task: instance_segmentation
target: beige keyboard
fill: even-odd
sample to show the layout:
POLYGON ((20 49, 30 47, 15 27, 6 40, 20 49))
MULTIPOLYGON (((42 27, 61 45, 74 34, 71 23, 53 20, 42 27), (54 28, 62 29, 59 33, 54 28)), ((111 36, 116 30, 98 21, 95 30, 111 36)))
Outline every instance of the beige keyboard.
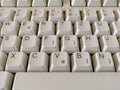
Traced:
POLYGON ((0 0, 0 90, 120 90, 120 54, 120 10, 119 8, 120 4, 120 0, 0 0))

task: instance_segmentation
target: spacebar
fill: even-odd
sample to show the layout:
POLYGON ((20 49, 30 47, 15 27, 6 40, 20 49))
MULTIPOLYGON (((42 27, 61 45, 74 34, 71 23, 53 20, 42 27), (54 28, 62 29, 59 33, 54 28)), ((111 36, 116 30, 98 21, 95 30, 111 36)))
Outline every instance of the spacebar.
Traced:
POLYGON ((11 90, 120 90, 120 73, 17 73, 15 76, 14 82, 13 85, 13 89, 11 90))

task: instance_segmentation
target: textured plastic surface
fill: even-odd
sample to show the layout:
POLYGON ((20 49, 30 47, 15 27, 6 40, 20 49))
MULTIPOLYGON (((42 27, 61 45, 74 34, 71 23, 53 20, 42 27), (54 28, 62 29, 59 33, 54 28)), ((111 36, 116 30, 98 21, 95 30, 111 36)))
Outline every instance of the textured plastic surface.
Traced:
POLYGON ((15 77, 15 82, 14 80, 13 89, 11 90, 120 90, 120 73, 17 73, 15 77))

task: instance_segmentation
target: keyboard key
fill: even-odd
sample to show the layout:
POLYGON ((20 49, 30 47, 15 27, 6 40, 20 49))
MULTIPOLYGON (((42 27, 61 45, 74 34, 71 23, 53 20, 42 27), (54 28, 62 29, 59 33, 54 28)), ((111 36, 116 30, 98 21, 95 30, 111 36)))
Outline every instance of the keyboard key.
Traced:
POLYGON ((5 53, 1 52, 0 53, 0 71, 4 71, 6 62, 7 60, 7 55, 5 53))
POLYGON ((16 6, 16 0, 1 0, 1 6, 5 7, 9 6, 9 7, 13 6, 12 7, 16 6))
POLYGON ((110 35, 110 30, 107 22, 105 21, 100 22, 102 21, 97 21, 92 24, 93 34, 98 36, 99 37, 103 36, 104 35, 110 35))
POLYGON ((77 9, 67 9, 66 12, 66 21, 72 21, 70 22, 75 23, 77 21, 81 21, 80 11, 77 9))
POLYGON ((117 52, 117 53, 113 55, 114 62, 116 69, 117 72, 120 72, 120 52, 117 52))
POLYGON ((116 20, 119 21, 120 21, 120 10, 118 9, 119 10, 115 10, 114 14, 115 13, 116 20))
POLYGON ((33 0, 32 5, 33 6, 46 6, 47 4, 47 0, 33 0))
POLYGON ((1 50, 6 53, 12 52, 19 51, 19 50, 21 39, 15 35, 6 35, 5 37, 4 35, 1 45, 1 50))
POLYGON ((75 34, 77 37, 82 37, 84 35, 92 35, 90 23, 87 21, 77 21, 74 26, 75 34))
POLYGON ((66 35, 62 37, 61 44, 62 44, 61 47, 61 51, 64 52, 69 52, 67 53, 71 54, 75 52, 78 52, 79 50, 79 45, 77 37, 72 35, 66 35))
POLYGON ((81 7, 86 6, 86 1, 84 0, 71 0, 71 5, 74 6, 80 6, 81 7))
POLYGON ((6 35, 18 35, 19 30, 19 26, 20 26, 18 22, 14 21, 7 21, 3 23, 1 30, 1 35, 2 37, 6 35))
POLYGON ((101 7, 101 0, 87 0, 87 6, 90 7, 101 7))
POLYGON ((13 81, 13 75, 11 73, 5 72, 0 72, 0 89, 3 90, 11 90, 12 85, 13 81))
POLYGON ((38 35, 40 38, 44 36, 45 35, 54 35, 55 33, 55 26, 53 22, 49 21, 43 21, 39 23, 38 34, 38 35))
POLYGON ((27 7, 31 6, 32 2, 32 0, 17 0, 17 6, 19 7, 23 7, 26 6, 24 7, 29 6, 27 7))
POLYGON ((25 35, 36 35, 37 31, 37 24, 35 22, 29 21, 25 21, 27 22, 22 22, 21 25, 19 32, 19 36, 22 37, 25 35))
POLYGON ((117 0, 102 0, 103 7, 104 6, 110 6, 108 7, 112 6, 116 7, 117 5, 117 0))
POLYGON ((53 52, 50 59, 50 72, 69 72, 70 70, 70 59, 68 53, 64 52, 53 52))
POLYGON ((81 51, 84 52, 88 52, 92 54, 100 51, 99 45, 98 41, 97 36, 93 35, 84 35, 86 36, 82 36, 82 38, 80 40, 81 51))
POLYGON ((29 61, 27 71, 30 72, 48 72, 48 67, 49 57, 46 53, 42 52, 34 52, 30 53, 29 61))
POLYGON ((0 9, 0 22, 8 21, 12 21, 13 20, 14 12, 10 9, 0 9))
POLYGON ((105 35, 101 37, 99 41, 100 41, 100 44, 102 52, 109 52, 114 53, 119 51, 120 49, 118 41, 116 37, 116 36, 109 35, 105 35), (114 42, 114 43, 113 44, 113 42, 114 42))
POLYGON ((96 52, 98 53, 94 54, 92 58, 93 58, 93 64, 95 73, 96 72, 114 72, 115 70, 114 64, 113 61, 111 54, 112 53, 106 52, 96 52))
POLYGON ((8 56, 8 58, 6 64, 6 69, 5 67, 6 71, 14 73, 21 72, 25 72, 26 70, 26 68, 28 56, 22 52, 10 52, 8 56))
POLYGON ((112 35, 114 35, 118 37, 120 37, 120 29, 119 25, 120 27, 120 22, 119 21, 115 21, 111 23, 110 26, 111 31, 112 35))
POLYGON ((115 22, 115 17, 113 11, 110 9, 103 9, 105 10, 100 10, 98 13, 98 14, 100 21, 107 21, 109 23, 113 22, 114 20, 115 22))
POLYGON ((56 35, 59 37, 61 37, 65 35, 73 35, 73 30, 72 23, 69 21, 59 21, 57 24, 57 28, 56 35), (66 28, 66 26, 67 26, 67 27, 66 28))
POLYGON ((26 9, 19 9, 21 10, 17 10, 14 17, 14 21, 16 21, 20 23, 25 21, 29 21, 30 17, 30 11, 26 9))
POLYGON ((120 77, 120 73, 115 73, 111 72, 107 73, 29 73, 23 72, 25 73, 18 73, 15 75, 15 79, 13 85, 13 90, 21 90, 19 89, 28 90, 54 90, 52 89, 57 90, 66 90, 67 88, 71 90, 75 89, 74 88, 78 90, 95 90, 99 88, 99 89, 101 88, 105 90, 114 90, 119 89, 119 85, 120 81, 119 79, 120 77), (28 87, 26 87, 26 84, 30 86, 28 87), (105 87, 100 87, 103 86, 105 87), (56 81, 57 79, 57 83, 56 81), (49 86, 46 86, 47 85, 49 86), (89 86, 86 86, 87 85, 89 86))
POLYGON ((87 52, 77 52, 73 53, 73 54, 71 58, 72 70, 72 72, 92 72, 93 71, 92 68, 91 58, 89 53, 87 52))
MULTIPOLYGON (((54 21, 52 22, 57 23, 59 21, 63 21, 63 13, 61 9, 53 9, 49 11, 49 16, 48 21, 54 21)), ((56 1, 57 1, 58 0, 56 0, 56 1)))
POLYGON ((33 35, 25 35, 25 37, 24 35, 21 43, 21 47, 20 51, 24 52, 28 54, 31 52, 38 52, 39 50, 40 44, 40 40, 37 36, 33 35))
POLYGON ((58 7, 62 6, 62 0, 48 0, 48 5, 49 7, 53 6, 54 7, 58 7))
POLYGON ((42 43, 41 48, 41 52, 45 52, 49 54, 56 51, 56 52, 59 51, 59 40, 57 36, 53 35, 46 35, 42 37, 42 43))
POLYGON ((118 0, 118 5, 120 8, 120 0, 118 0))
POLYGON ((34 9, 31 16, 31 21, 33 21, 37 23, 39 23, 41 21, 46 21, 47 15, 46 11, 43 9, 34 9))
POLYGON ((82 17, 83 21, 89 21, 91 23, 95 22, 93 21, 98 21, 98 17, 95 9, 84 9, 82 13, 82 17))

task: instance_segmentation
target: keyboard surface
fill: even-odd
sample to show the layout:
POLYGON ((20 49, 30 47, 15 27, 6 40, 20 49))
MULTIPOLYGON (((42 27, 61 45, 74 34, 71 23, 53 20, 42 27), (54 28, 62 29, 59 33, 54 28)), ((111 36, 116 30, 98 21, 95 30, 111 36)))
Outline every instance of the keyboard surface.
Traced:
POLYGON ((0 90, 75 90, 120 90, 119 84, 120 82, 120 20, 120 0, 0 0, 0 90))

